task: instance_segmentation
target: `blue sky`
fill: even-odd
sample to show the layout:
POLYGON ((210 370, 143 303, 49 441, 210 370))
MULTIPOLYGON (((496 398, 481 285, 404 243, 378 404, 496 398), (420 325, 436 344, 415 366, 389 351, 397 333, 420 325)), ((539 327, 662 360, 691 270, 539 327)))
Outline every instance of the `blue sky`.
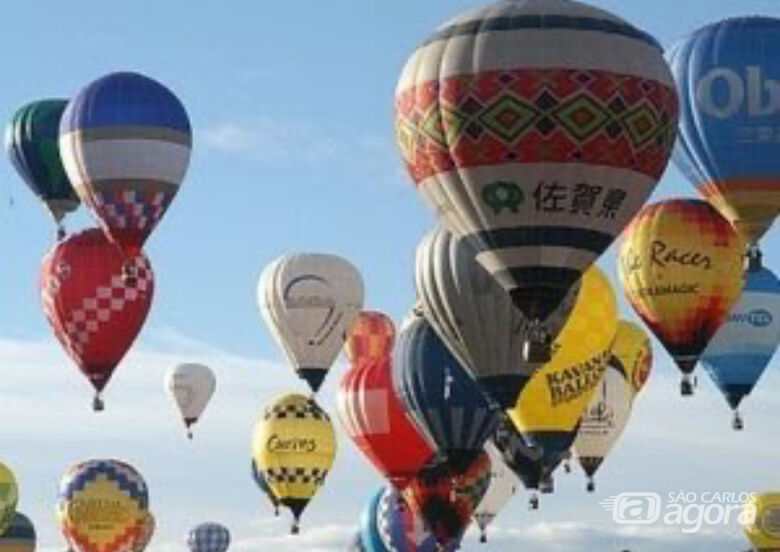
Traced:
MULTIPOLYGON (((413 301, 412 268, 414 246, 433 220, 404 175, 393 140, 392 99, 396 79, 406 57, 436 25, 475 3, 463 1, 321 2, 304 3, 240 1, 213 3, 137 1, 123 2, 18 2, 5 7, 0 29, 6 45, 0 111, 7 120, 19 105, 40 97, 70 96, 92 79, 114 70, 135 69, 164 81, 183 99, 195 128, 193 164, 179 196, 147 249, 158 275, 155 303, 145 331, 110 387, 107 412, 97 417, 88 411, 88 389, 52 338, 41 311, 37 286, 40 258, 53 242, 52 224, 7 163, 0 163, 0 405, 0 456, 20 472, 23 509, 35 519, 44 547, 61 548, 52 513, 57 479, 71 462, 94 455, 114 455, 137 464, 150 481, 160 528, 153 550, 183 550, 183 534, 190 525, 212 518, 230 525, 240 548, 329 551, 342 550, 361 508, 380 481, 347 440, 342 439, 338 467, 322 496, 313 503, 302 539, 290 542, 283 523, 270 519, 247 474, 249 433, 259 408, 277 391, 302 388, 282 365, 281 355, 260 321, 254 300, 255 281, 265 263, 289 250, 323 250, 345 255, 361 269, 367 283, 367 304, 400 318, 413 301), (196 443, 186 443, 162 391, 162 373, 181 359, 206 360, 219 372, 220 387, 196 443)), ((780 485, 773 477, 778 452, 772 415, 780 406, 780 377, 770 373, 746 409, 748 432, 732 436, 724 404, 709 386, 691 403, 677 401, 675 374, 658 346, 656 376, 620 447, 604 467, 600 495, 584 496, 579 476, 564 477, 559 494, 537 514, 526 514, 521 496, 500 519, 494 550, 514 550, 523 543, 552 550, 610 549, 724 551, 747 546, 734 527, 683 541, 676 531, 620 532, 596 500, 624 490, 740 490, 780 485)), ((594 1, 653 34, 665 45, 702 24, 730 15, 757 13, 780 16, 776 0, 688 0, 671 3, 650 0, 594 1)), ((670 168, 654 197, 694 193, 676 170, 670 168)), ((765 241, 766 265, 779 269, 775 231, 765 241)), ((338 374, 332 374, 321 401, 331 411, 338 374)), ((70 222, 71 229, 90 222, 83 213, 70 222)), ((613 272, 614 254, 608 253, 601 264, 613 272)), ((465 550, 480 549, 471 539, 465 550)))

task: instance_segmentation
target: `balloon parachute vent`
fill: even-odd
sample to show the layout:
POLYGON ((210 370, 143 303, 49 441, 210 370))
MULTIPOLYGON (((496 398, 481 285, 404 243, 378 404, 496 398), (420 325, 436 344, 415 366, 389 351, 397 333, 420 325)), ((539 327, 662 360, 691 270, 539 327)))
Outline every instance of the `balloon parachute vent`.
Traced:
POLYGON ((732 427, 734 431, 740 431, 744 430, 744 421, 741 416, 738 412, 735 412, 734 415, 732 422, 732 427))
POLYGON ((104 411, 105 407, 105 405, 103 401, 99 395, 96 395, 93 399, 92 408, 94 412, 100 412, 104 411))

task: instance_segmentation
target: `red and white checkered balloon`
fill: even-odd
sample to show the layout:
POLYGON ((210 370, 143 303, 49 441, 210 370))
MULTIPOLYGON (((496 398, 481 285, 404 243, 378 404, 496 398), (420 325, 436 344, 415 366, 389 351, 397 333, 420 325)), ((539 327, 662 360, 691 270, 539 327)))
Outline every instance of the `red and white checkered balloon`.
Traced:
MULTIPOLYGON (((57 338, 98 393, 104 389, 115 369, 133 343, 144 323, 152 302, 154 287, 154 276, 149 261, 143 254, 128 258, 97 229, 90 229, 74 235, 57 244, 43 259, 41 277, 41 293, 44 312, 57 338), (126 266, 131 266, 132 277, 126 274, 126 266)), ((96 400, 96 409, 100 409, 100 401, 96 400)))

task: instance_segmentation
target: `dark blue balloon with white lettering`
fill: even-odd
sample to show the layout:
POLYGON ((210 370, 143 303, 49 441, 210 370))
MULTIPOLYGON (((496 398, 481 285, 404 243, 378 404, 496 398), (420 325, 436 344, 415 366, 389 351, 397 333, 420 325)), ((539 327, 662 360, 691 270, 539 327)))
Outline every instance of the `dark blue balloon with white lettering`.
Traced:
POLYGON ((780 20, 766 17, 744 17, 725 20, 700 29, 671 48, 667 54, 678 88, 680 100, 680 130, 673 158, 677 165, 702 194, 732 222, 754 246, 780 212, 780 65, 780 20))
POLYGON ((440 457, 456 470, 466 469, 482 450, 484 444, 494 431, 498 422, 498 408, 488 400, 477 383, 452 354, 424 317, 415 317, 401 330, 393 353, 393 380, 396 391, 406 410, 421 432, 435 444, 440 457))
POLYGON ((701 359, 706 370, 735 413, 734 423, 735 429, 741 429, 742 422, 737 410, 744 398, 752 391, 770 362, 780 342, 780 281, 769 269, 747 271, 742 295, 725 322, 715 335, 701 359))

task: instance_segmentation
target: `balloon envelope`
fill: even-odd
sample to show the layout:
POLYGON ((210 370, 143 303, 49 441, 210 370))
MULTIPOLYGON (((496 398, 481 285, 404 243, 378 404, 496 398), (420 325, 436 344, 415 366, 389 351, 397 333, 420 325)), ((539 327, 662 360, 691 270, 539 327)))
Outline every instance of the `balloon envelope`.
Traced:
POLYGON ((55 335, 66 351, 99 394, 104 389, 116 368, 140 332, 150 308, 154 290, 154 276, 149 260, 142 254, 128 259, 96 229, 90 229, 70 236, 55 246, 43 259, 40 285, 44 312, 55 335), (134 268, 132 278, 128 278, 123 270, 129 261, 134 268))
POLYGON ((363 281, 357 269, 344 259, 331 255, 305 253, 283 256, 266 267, 259 280, 257 293, 258 303, 265 322, 279 345, 283 349, 297 374, 306 381, 314 392, 318 390, 331 366, 334 362, 357 318, 363 304, 363 281))
POLYGON ((625 232, 619 255, 619 276, 630 304, 669 352, 684 375, 683 394, 690 394, 692 388, 687 379, 710 340, 723 323, 742 291, 744 242, 729 222, 705 201, 692 199, 670 199, 645 207, 625 232))
POLYGON ((5 142, 6 151, 14 167, 36 196, 38 196, 50 212, 55 221, 59 223, 66 214, 78 208, 80 202, 65 172, 60 156, 58 140, 60 121, 68 101, 63 99, 50 99, 29 103, 18 110, 6 129, 5 142))
POLYGON ((756 495, 748 504, 755 514, 754 520, 750 523, 744 524, 743 529, 748 537, 756 552, 772 552, 780 548, 780 492, 768 492, 756 495))
MULTIPOLYGON (((516 308, 508 294, 477 261, 478 248, 471 241, 457 237, 440 226, 424 237, 417 249, 415 278, 417 294, 425 316, 440 337, 465 368, 476 378, 487 394, 504 409, 513 406, 520 392, 538 365, 522 362, 524 345, 529 339, 530 321, 516 308)), ((580 288, 576 284, 561 304, 545 321, 545 328, 551 338, 556 337, 568 318, 580 288)))
POLYGON ((216 379, 211 369, 204 365, 193 363, 186 363, 179 365, 166 373, 165 382, 165 389, 177 406, 188 431, 191 426, 198 421, 216 389, 216 379))
POLYGON ((780 280, 767 268, 745 272, 745 283, 741 296, 730 312, 725 322, 717 332, 702 356, 703 366, 726 399, 732 409, 737 409, 744 398, 750 393, 769 364, 780 341, 780 280))
POLYGON ((129 255, 137 255, 146 240, 164 215, 179 189, 189 164, 192 138, 189 118, 180 100, 161 83, 138 73, 120 72, 107 75, 89 84, 71 100, 62 116, 59 141, 62 162, 76 192, 98 221, 105 234, 129 255))
POLYGON ((485 446, 485 450, 490 458, 491 476, 488 488, 472 516, 480 529, 482 542, 486 542, 487 528, 493 521, 504 507, 520 488, 521 483, 519 477, 506 465, 502 453, 489 441, 485 446))
POLYGON ((142 476, 130 465, 117 460, 91 460, 74 465, 62 478, 59 491, 58 516, 62 531, 74 552, 120 552, 131 548, 143 530, 147 517, 149 501, 147 486, 142 476), (106 509, 105 504, 112 504, 106 509))
POLYGON ((14 515, 11 522, 5 530, 0 535, 0 552, 35 552, 37 543, 36 531, 32 523, 28 517, 18 511, 14 515))
POLYGON ((699 29, 672 47, 667 55, 678 87, 681 109, 679 136, 673 157, 676 164, 707 200, 715 206, 754 245, 769 228, 780 210, 780 158, 777 154, 776 130, 780 125, 780 96, 776 93, 780 74, 780 19, 765 17, 740 17, 721 21, 699 29))
POLYGON ((396 91, 396 135, 406 167, 418 190, 449 230, 479 245, 478 261, 511 293, 516 305, 532 320, 544 321, 563 300, 571 286, 608 247, 650 195, 665 168, 676 131, 677 103, 673 80, 658 44, 651 36, 606 11, 568 0, 497 2, 456 17, 438 29, 411 57, 402 72, 396 91))
POLYGON ((17 480, 14 474, 8 466, 0 462, 0 532, 5 530, 12 521, 15 514, 19 496, 17 480))
POLYGON ((452 552, 459 548, 459 541, 452 541, 445 546, 443 550, 439 548, 435 538, 425 527, 424 521, 413 510, 407 506, 398 490, 389 486, 384 488, 377 506, 375 522, 384 545, 392 552, 452 552))
POLYGON ((386 314, 376 311, 361 311, 358 316, 346 340, 344 351, 352 366, 358 368, 364 364, 387 358, 391 355, 395 337, 395 327, 392 321, 386 314))
POLYGON ((419 317, 400 332, 393 358, 393 383, 405 409, 420 431, 430 442, 435 444, 440 457, 456 469, 470 465, 474 457, 481 453, 484 444, 496 428, 498 411, 488 400, 476 382, 460 365, 424 317, 419 317))
POLYGON ((208 522, 198 525, 189 532, 187 539, 187 546, 191 552, 226 552, 229 547, 231 539, 229 530, 224 526, 218 523, 208 522))

